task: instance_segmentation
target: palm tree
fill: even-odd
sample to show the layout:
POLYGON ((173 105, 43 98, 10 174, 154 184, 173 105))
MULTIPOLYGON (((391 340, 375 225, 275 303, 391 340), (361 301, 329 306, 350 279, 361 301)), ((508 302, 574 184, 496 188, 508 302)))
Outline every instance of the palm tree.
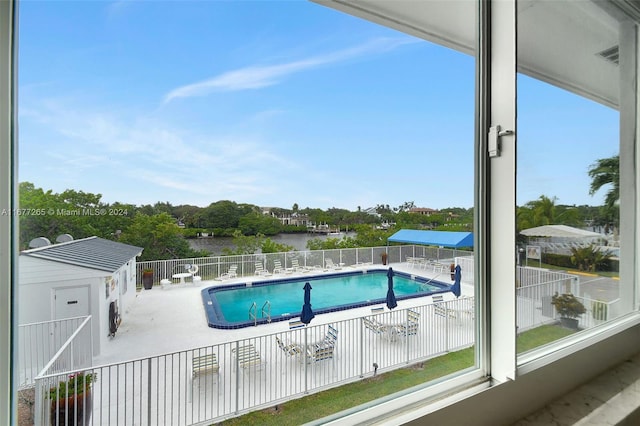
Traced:
POLYGON ((609 158, 599 159, 589 167, 588 174, 592 180, 591 182, 589 194, 593 195, 603 186, 611 184, 612 186, 606 194, 605 199, 605 204, 609 207, 613 207, 619 199, 619 155, 617 155, 609 158))
POLYGON ((536 200, 530 201, 523 206, 518 208, 517 213, 518 229, 521 230, 544 225, 557 224, 576 225, 580 224, 580 220, 578 210, 574 208, 568 208, 556 205, 557 198, 542 195, 536 200))

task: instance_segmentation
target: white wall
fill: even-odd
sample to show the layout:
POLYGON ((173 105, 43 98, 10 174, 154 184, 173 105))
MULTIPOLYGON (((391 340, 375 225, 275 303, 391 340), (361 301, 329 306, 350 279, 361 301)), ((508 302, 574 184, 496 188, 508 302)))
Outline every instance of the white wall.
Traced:
POLYGON ((108 315, 110 302, 117 300, 123 322, 126 316, 126 310, 135 298, 135 259, 129 262, 112 274, 106 272, 29 256, 21 255, 19 259, 19 269, 18 312, 19 324, 53 320, 53 295, 55 290, 68 287, 89 286, 89 312, 92 317, 92 331, 94 343, 93 353, 98 356, 108 341, 109 328, 108 315), (115 284, 114 288, 110 290, 107 296, 105 284, 112 278, 115 284), (123 281, 127 275, 127 291, 123 293, 124 289, 123 281))

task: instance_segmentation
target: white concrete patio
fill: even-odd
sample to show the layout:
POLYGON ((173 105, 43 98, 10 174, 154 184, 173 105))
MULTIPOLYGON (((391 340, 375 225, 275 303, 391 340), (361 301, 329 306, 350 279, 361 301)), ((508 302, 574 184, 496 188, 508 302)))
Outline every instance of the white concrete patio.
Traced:
MULTIPOLYGON (((188 283, 184 285, 175 284, 164 291, 159 285, 150 290, 139 290, 135 301, 123 315, 122 323, 113 339, 104 347, 100 356, 94 358, 94 365, 101 365, 174 352, 289 330, 288 321, 283 321, 232 330, 222 330, 208 327, 202 302, 201 292, 204 288, 242 282, 264 280, 264 277, 241 277, 223 281, 202 281, 199 286, 188 283)), ((435 279, 445 283, 451 283, 449 273, 443 274, 417 268, 411 264, 401 263, 386 266, 378 265, 368 265, 344 268, 341 272, 365 269, 383 269, 391 266, 397 271, 435 279)), ((371 314, 371 306, 338 312, 316 315, 311 325, 317 325, 371 314)), ((398 310, 430 303, 430 297, 423 297, 398 301, 398 310)), ((473 296, 473 285, 466 281, 463 273, 462 295, 473 296)), ((310 276, 314 272, 271 276, 273 279, 310 276)), ((456 298, 452 293, 445 293, 445 301, 456 298)))

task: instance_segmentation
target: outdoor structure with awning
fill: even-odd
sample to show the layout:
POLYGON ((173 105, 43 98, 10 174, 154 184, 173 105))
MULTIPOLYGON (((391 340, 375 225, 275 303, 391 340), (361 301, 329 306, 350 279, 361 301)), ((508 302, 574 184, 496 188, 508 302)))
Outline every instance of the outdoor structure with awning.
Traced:
POLYGON ((565 225, 546 225, 523 230, 519 233, 528 237, 564 238, 600 238, 604 236, 602 234, 565 225))
POLYGON ((418 230, 404 229, 395 233, 388 238, 388 242, 407 243, 412 244, 427 245, 452 248, 473 247, 473 233, 469 232, 438 231, 424 230, 418 230))

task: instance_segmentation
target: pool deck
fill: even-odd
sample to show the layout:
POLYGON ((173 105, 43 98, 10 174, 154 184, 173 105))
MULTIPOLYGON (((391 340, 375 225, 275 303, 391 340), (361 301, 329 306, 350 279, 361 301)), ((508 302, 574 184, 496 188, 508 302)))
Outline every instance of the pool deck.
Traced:
MULTIPOLYGON (((221 330, 208 327, 201 295, 202 289, 212 286, 220 286, 251 281, 264 281, 265 277, 256 276, 235 278, 224 281, 203 281, 199 284, 173 285, 168 290, 157 286, 150 290, 140 290, 137 294, 135 300, 124 312, 122 323, 113 339, 101 348, 101 354, 94 358, 94 365, 97 366, 158 355, 282 331, 288 331, 288 321, 230 330, 221 330)), ((445 283, 451 283, 449 273, 443 274, 421 269, 405 263, 387 265, 370 265, 345 267, 341 270, 325 272, 326 274, 371 269, 384 269, 390 266, 396 271, 432 278, 445 283)), ((339 320, 363 316, 371 313, 371 306, 330 313, 316 315, 312 325, 324 324, 339 320)), ((431 302, 426 297, 398 301, 398 310, 425 304, 431 302)), ((303 273, 279 274, 268 277, 274 279, 310 276, 309 272, 303 273)), ((473 284, 465 281, 463 274, 462 293, 469 296, 473 296, 473 284)), ((451 293, 444 293, 444 299, 449 300, 456 297, 451 293)), ((302 290, 300 296, 302 306, 302 290)))

